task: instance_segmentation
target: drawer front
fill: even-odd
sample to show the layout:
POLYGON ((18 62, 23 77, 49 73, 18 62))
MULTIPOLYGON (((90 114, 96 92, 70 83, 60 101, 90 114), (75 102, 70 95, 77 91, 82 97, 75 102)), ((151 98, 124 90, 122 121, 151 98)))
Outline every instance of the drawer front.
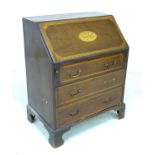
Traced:
POLYGON ((105 75, 100 76, 93 78, 91 78, 87 80, 85 80, 71 84, 60 87, 59 86, 56 90, 56 93, 57 105, 60 105, 65 104, 74 100, 76 100, 82 97, 86 97, 86 96, 90 95, 90 96, 101 91, 108 89, 112 87, 114 87, 122 85, 124 81, 124 74, 125 74, 124 70, 120 70, 118 71, 112 72, 105 75))
POLYGON ((68 82, 79 79, 84 77, 93 75, 108 71, 109 71, 124 67, 123 66, 123 54, 118 54, 116 55, 108 56, 100 58, 94 60, 90 60, 85 62, 81 62, 70 65, 62 66, 60 69, 60 81, 63 82, 68 82))
POLYGON ((118 87, 116 88, 111 90, 104 93, 97 94, 96 96, 82 100, 79 101, 69 105, 57 108, 56 111, 56 115, 57 127, 61 127, 68 124, 73 123, 77 121, 82 120, 105 109, 121 103, 122 93, 122 87, 118 87))

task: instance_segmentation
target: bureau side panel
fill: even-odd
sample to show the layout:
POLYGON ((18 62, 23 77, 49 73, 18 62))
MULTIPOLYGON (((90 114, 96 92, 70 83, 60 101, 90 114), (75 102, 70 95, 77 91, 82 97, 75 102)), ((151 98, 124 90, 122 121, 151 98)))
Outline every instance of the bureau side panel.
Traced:
POLYGON ((53 128, 55 128, 55 123, 54 104, 55 104, 54 99, 54 88, 53 83, 54 71, 52 63, 46 51, 46 47, 44 46, 38 26, 38 25, 25 19, 23 19, 24 36, 25 50, 26 73, 27 79, 28 102, 28 103, 47 123, 49 125, 53 128))

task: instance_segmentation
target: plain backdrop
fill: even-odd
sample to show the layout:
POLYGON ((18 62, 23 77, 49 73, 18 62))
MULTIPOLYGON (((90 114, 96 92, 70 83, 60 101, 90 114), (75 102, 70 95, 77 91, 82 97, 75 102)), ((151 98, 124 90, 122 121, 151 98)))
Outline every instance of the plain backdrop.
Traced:
POLYGON ((40 155, 52 155, 50 154, 58 155, 62 154, 71 155, 90 154, 103 155, 112 155, 117 154, 122 155, 126 154, 151 155, 155 155, 155 89, 155 73, 154 75, 155 60, 155 5, 153 0, 79 0, 75 1, 71 0, 12 0, 0 1, 0 2, 0 86, 0 155, 29 155, 33 154, 40 155), (102 114, 87 121, 74 126, 69 132, 63 135, 65 142, 63 146, 57 149, 53 149, 48 142, 48 134, 41 122, 37 121, 35 124, 31 124, 27 121, 26 114, 27 94, 26 85, 25 70, 22 23, 22 17, 27 16, 33 16, 65 13, 78 12, 84 12, 86 11, 95 11, 113 14, 118 24, 130 47, 130 54, 129 59, 125 93, 126 113, 126 119, 118 120, 115 113, 109 112, 102 114))

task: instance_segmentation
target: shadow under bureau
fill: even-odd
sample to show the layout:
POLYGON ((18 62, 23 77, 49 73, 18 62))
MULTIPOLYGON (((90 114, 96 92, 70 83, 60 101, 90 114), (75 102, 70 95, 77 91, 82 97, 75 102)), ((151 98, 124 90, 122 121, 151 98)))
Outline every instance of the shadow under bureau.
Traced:
POLYGON ((87 119, 107 110, 114 110, 118 113, 118 118, 124 118, 125 104, 123 103, 125 79, 126 73, 129 48, 113 16, 93 12, 95 13, 83 13, 32 17, 23 18, 24 37, 25 49, 26 72, 27 78, 28 101, 27 110, 27 117, 30 122, 34 122, 36 118, 39 118, 43 123, 49 133, 49 142, 53 147, 57 147, 63 144, 63 140, 62 137, 63 133, 69 130, 71 126, 80 121, 87 119))

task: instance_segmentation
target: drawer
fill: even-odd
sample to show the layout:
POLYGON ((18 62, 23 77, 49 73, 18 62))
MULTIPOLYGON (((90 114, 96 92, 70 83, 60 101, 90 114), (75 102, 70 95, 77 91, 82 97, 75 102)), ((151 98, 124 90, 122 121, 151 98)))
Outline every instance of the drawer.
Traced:
POLYGON ((57 106, 60 105, 65 104, 74 100, 76 100, 82 97, 86 97, 86 96, 90 95, 90 96, 101 91, 103 91, 110 88, 119 86, 123 84, 124 82, 124 77, 125 73, 124 70, 120 70, 113 72, 100 76, 94 78, 90 78, 86 80, 83 80, 79 82, 77 82, 67 85, 59 87, 56 90, 56 94, 57 106))
POLYGON ((92 60, 89 60, 89 61, 76 63, 71 65, 67 65, 61 66, 60 71, 60 81, 63 82, 68 82, 89 76, 101 73, 108 71, 109 71, 124 67, 123 66, 123 54, 115 54, 117 55, 108 56, 92 60))
POLYGON ((122 93, 122 87, 118 87, 116 88, 111 90, 104 93, 97 94, 96 96, 87 98, 88 99, 81 100, 73 104, 68 105, 66 106, 60 107, 56 109, 56 115, 57 127, 61 127, 68 124, 73 123, 80 120, 84 119, 105 109, 121 103, 122 93))

